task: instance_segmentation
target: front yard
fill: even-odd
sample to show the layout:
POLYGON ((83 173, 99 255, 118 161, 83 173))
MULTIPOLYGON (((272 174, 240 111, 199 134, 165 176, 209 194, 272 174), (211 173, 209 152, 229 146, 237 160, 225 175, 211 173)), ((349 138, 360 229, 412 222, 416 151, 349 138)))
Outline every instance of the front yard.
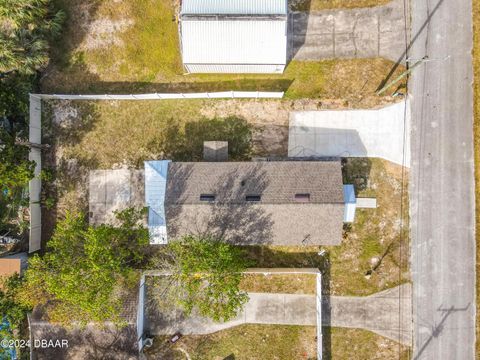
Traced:
MULTIPOLYGON (((167 337, 155 337, 154 346, 146 352, 147 359, 180 360, 188 359, 187 353, 192 360, 210 359, 215 360, 277 360, 281 359, 310 360, 316 359, 315 337, 316 333, 315 327, 271 325, 242 325, 237 327, 202 336, 184 336, 180 341, 173 345, 169 344, 167 337)), ((365 330, 337 328, 324 328, 323 359, 346 360, 353 359, 360 360, 409 359, 409 349, 395 342, 365 330)))

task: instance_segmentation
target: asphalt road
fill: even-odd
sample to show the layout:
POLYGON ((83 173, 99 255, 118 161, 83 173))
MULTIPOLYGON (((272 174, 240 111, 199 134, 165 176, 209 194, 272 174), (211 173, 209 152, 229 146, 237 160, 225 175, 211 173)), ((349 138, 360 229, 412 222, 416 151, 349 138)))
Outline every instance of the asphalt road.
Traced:
POLYGON ((471 0, 412 0, 412 46, 409 57, 415 59, 428 55, 431 60, 415 68, 409 83, 412 97, 412 160, 410 193, 411 217, 414 333, 414 359, 474 359, 475 327, 475 256, 474 211, 473 136, 472 130, 473 114, 471 51, 472 47, 471 0))

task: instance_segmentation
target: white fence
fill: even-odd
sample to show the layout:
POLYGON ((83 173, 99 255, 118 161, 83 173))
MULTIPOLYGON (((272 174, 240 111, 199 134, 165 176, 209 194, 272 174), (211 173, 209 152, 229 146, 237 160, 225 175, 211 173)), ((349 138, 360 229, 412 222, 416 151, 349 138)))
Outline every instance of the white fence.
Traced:
MULTIPOLYGON (((317 348, 317 359, 322 360, 323 356, 322 313, 322 297, 321 272, 315 268, 250 268, 243 272, 243 274, 264 274, 262 275, 281 274, 316 274, 316 318, 317 348)), ((145 286, 145 280, 147 276, 171 276, 172 272, 161 270, 149 270, 143 272, 140 282, 138 298, 137 323, 137 339, 139 352, 142 353, 144 344, 145 326, 145 305, 147 296, 145 286)))
POLYGON ((323 358, 323 342, 322 319, 322 293, 321 274, 319 271, 316 276, 316 304, 317 324, 316 328, 317 336, 317 359, 320 360, 323 358))
MULTIPOLYGON (((41 151, 39 148, 31 147, 28 160, 35 161, 36 165, 34 171, 34 178, 29 183, 29 194, 30 220, 29 243, 29 252, 39 251, 41 247, 41 209, 40 205, 41 187, 41 181, 40 177, 41 167, 41 151)), ((33 144, 41 144, 41 99, 37 98, 31 96, 29 112, 30 116, 29 127, 29 142, 33 144)))
POLYGON ((180 99, 207 99, 242 98, 282 98, 285 92, 272 92, 250 91, 226 91, 224 92, 213 92, 191 93, 159 93, 137 94, 111 95, 112 94, 96 95, 79 95, 57 94, 31 94, 31 96, 46 100, 49 99, 74 100, 157 100, 180 99))
MULTIPOLYGON (((30 94, 30 116, 29 139, 30 143, 41 145, 41 101, 50 99, 67 100, 155 100, 182 99, 214 99, 237 98, 251 98, 255 99, 268 98, 282 98, 284 93, 280 92, 238 91, 227 91, 223 92, 183 93, 160 93, 140 94, 118 95, 104 94, 106 95, 79 95, 57 94, 30 94)), ((30 181, 29 185, 30 207, 30 223, 29 246, 29 252, 39 251, 41 247, 41 208, 40 204, 41 188, 41 181, 40 177, 41 167, 41 149, 32 147, 29 155, 29 159, 35 161, 35 178, 30 181)))

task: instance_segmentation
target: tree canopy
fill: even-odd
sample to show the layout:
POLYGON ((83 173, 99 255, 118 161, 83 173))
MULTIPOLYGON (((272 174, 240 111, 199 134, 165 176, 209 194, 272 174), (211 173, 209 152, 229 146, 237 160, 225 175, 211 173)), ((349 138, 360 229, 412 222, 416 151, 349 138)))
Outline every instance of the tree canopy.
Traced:
POLYGON ((202 316, 211 318, 216 321, 227 321, 235 317, 248 300, 248 295, 239 288, 244 271, 249 263, 246 259, 244 252, 239 248, 209 236, 197 236, 189 235, 168 244, 163 253, 162 264, 154 264, 171 272, 173 282, 170 288, 177 303, 184 311, 188 315, 196 311, 202 316))
POLYGON ((52 0, 0 0, 0 73, 17 72, 27 74, 32 74, 36 71, 45 67, 48 63, 49 44, 48 41, 60 33, 62 24, 66 14, 62 11, 55 11, 52 0))
POLYGON ((9 277, 0 279, 2 286, 0 289, 0 312, 1 316, 6 318, 13 328, 18 328, 23 320, 24 322, 26 312, 31 309, 25 305, 20 303, 17 298, 18 292, 21 286, 22 286, 22 282, 18 274, 15 274, 9 277))
POLYGON ((138 223, 143 213, 130 209, 116 214, 120 224, 117 228, 111 225, 89 226, 81 214, 67 214, 64 220, 58 223, 51 239, 47 244, 47 251, 43 256, 35 255, 29 260, 29 267, 25 273, 25 284, 22 289, 21 299, 26 306, 47 305, 49 318, 56 323, 68 324, 73 320, 81 323, 111 321, 121 324, 122 293, 137 284, 138 279, 135 269, 143 258, 143 252, 148 242, 148 231, 138 223))

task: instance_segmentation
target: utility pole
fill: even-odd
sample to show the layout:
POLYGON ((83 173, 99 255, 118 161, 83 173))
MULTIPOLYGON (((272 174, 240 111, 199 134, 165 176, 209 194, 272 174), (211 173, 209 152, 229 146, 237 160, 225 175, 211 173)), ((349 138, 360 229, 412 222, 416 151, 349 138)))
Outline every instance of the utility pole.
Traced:
POLYGON ((390 86, 394 85, 405 77, 412 72, 414 68, 427 61, 428 61, 428 56, 426 56, 416 62, 401 74, 396 78, 382 87, 382 88, 375 93, 378 95, 380 95, 387 90, 390 86))

